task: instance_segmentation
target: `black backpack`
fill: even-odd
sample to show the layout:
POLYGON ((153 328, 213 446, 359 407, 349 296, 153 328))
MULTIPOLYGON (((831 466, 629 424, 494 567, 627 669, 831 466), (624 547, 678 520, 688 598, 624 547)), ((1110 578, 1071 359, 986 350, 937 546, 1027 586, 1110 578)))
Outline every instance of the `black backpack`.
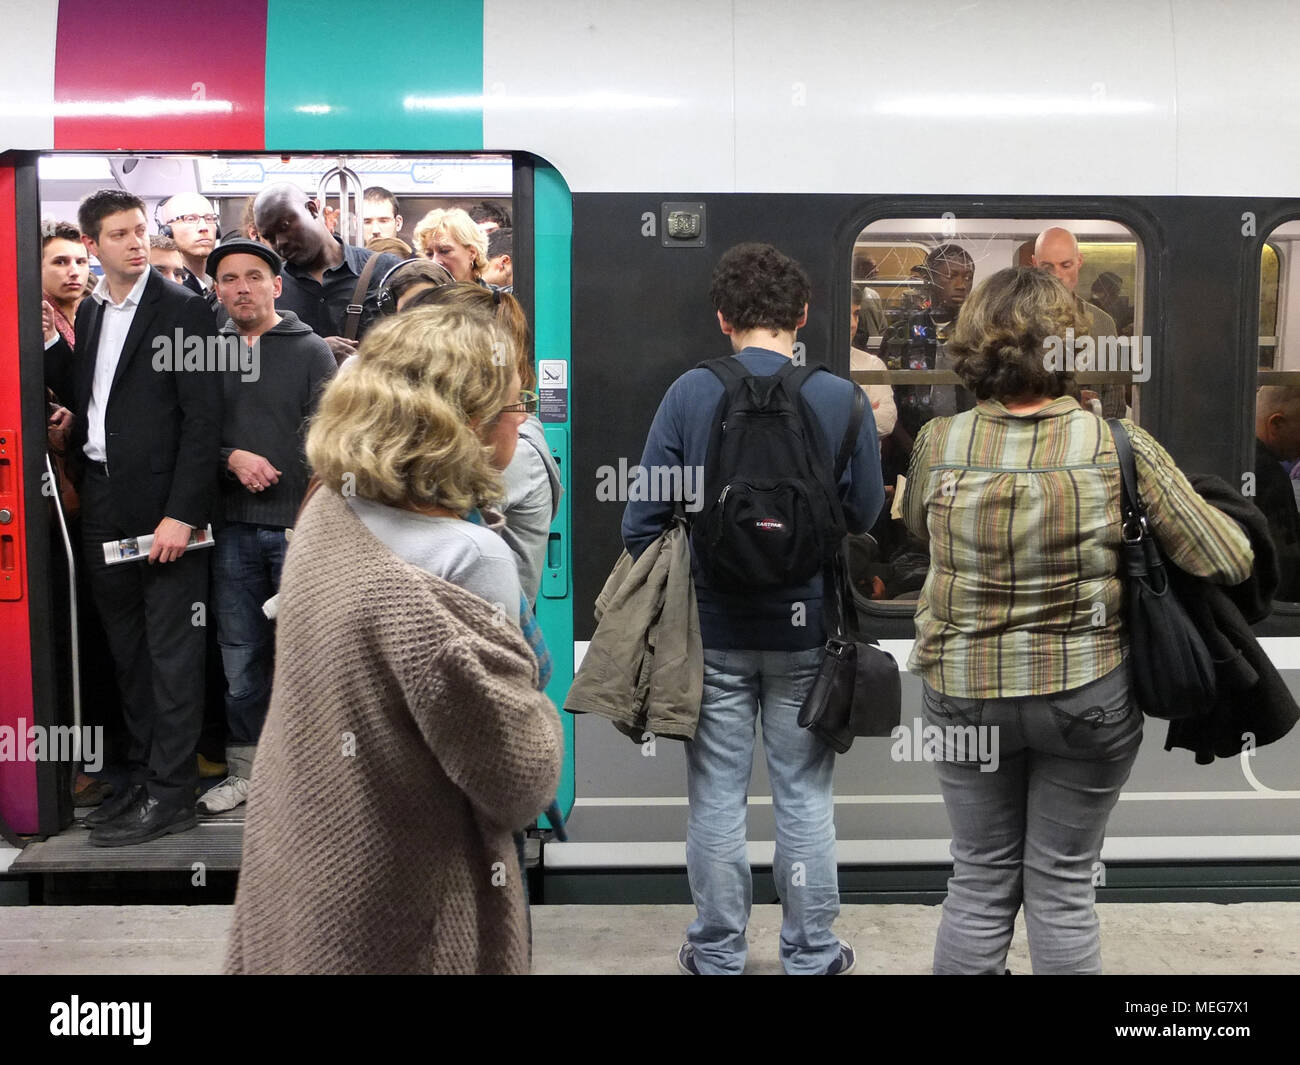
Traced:
POLYGON ((804 584, 830 562, 847 532, 837 485, 853 451, 866 406, 862 390, 856 386, 850 422, 832 467, 818 423, 800 393, 808 377, 826 368, 820 365, 796 367, 792 360, 771 376, 753 376, 732 356, 699 363, 720 378, 725 390, 714 420, 706 457, 703 512, 692 526, 692 544, 700 571, 710 586, 723 591, 744 591, 804 584))

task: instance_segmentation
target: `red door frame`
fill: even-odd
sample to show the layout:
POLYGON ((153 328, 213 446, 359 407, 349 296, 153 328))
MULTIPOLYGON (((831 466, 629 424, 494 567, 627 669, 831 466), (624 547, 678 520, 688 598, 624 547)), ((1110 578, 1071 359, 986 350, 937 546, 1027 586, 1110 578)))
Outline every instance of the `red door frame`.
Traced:
POLYGON ((71 817, 70 803, 58 779, 68 768, 46 761, 36 763, 26 760, 28 727, 59 724, 53 653, 48 512, 48 501, 41 492, 45 450, 45 406, 43 348, 40 320, 40 251, 36 153, 7 153, 0 157, 0 727, 9 731, 0 740, 0 815, 12 830, 23 835, 56 833, 71 817))

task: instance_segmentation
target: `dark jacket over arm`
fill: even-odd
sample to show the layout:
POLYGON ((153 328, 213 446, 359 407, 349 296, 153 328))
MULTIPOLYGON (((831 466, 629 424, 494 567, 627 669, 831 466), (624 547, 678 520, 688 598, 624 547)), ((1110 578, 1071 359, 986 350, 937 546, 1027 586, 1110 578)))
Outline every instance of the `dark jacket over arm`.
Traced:
POLYGON ((1210 713, 1202 717, 1171 722, 1164 747, 1192 749, 1199 764, 1209 764, 1217 757, 1236 757, 1248 743, 1256 748, 1285 737, 1300 718, 1300 710, 1287 685, 1249 627, 1269 615, 1278 580, 1277 555, 1269 536, 1268 521, 1258 507, 1217 477, 1193 475, 1188 478, 1199 494, 1209 503, 1238 522, 1248 536, 1256 558, 1253 574, 1240 584, 1229 587, 1191 577, 1171 566, 1170 570, 1180 598, 1190 614, 1215 661, 1217 700, 1210 713))

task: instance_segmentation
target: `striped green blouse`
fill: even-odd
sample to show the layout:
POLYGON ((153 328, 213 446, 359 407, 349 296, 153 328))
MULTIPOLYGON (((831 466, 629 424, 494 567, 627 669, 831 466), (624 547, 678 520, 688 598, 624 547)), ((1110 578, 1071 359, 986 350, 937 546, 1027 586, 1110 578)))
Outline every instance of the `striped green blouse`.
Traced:
MULTIPOLYGON (((967 698, 997 698, 1044 694, 1081 687, 1120 666, 1126 654, 1122 581, 1119 575, 1120 470, 1109 427, 1068 396, 1029 414, 1013 414, 997 401, 985 401, 970 411, 926 423, 916 437, 902 508, 911 533, 930 543, 931 562, 915 616, 917 638, 908 666, 940 693, 967 698)), ((1166 452, 1149 434, 1127 421, 1149 524, 1168 558, 1186 571, 1225 584, 1239 583, 1251 573, 1254 555, 1240 526, 1200 498, 1166 452)))

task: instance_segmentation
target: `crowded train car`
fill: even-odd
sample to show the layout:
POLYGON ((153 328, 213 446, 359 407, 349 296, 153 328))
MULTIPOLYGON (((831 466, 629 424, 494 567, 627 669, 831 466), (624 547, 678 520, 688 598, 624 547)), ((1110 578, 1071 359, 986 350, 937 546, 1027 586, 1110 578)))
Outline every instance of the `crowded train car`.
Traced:
MULTIPOLYGON (((911 450, 930 423, 974 407, 948 349, 962 305, 978 285, 1011 266, 1051 270, 1073 295, 1097 345, 1074 369, 1083 409, 1129 420, 1158 439, 1183 470, 1215 475, 1253 498, 1267 481, 1281 577, 1270 611, 1253 629, 1290 692, 1300 688, 1300 399, 1300 170, 1283 122, 1300 90, 1289 56, 1300 22, 1282 0, 1251 8, 1273 44, 1224 34, 1215 5, 1194 0, 1119 8, 1105 48, 1086 48, 1095 11, 885 3, 840 27, 841 9, 754 2, 543 8, 511 0, 449 2, 415 26, 398 4, 370 5, 363 22, 402 25, 353 72, 325 62, 362 30, 355 6, 287 0, 233 0, 204 18, 223 46, 171 51, 196 28, 184 7, 66 0, 9 12, 10 56, 0 78, 0 627, 5 663, 0 728, 71 727, 110 742, 72 758, 0 759, 0 815, 17 853, 8 871, 51 887, 64 874, 237 871, 246 809, 240 802, 136 846, 92 847, 79 794, 127 787, 115 764, 126 744, 106 624, 91 595, 49 422, 46 348, 73 337, 77 306, 103 274, 76 227, 83 199, 105 189, 142 201, 154 270, 205 294, 204 263, 232 235, 277 250, 298 317, 341 358, 342 313, 359 304, 361 338, 380 319, 385 277, 405 259, 431 259, 453 277, 512 293, 526 318, 539 445, 560 489, 535 580, 533 613, 554 663, 546 694, 561 709, 597 628, 596 602, 624 547, 623 518, 660 399, 683 372, 730 351, 709 294, 721 254, 744 241, 768 242, 801 264, 812 285, 798 350, 865 390, 878 440, 884 507, 846 549, 851 613, 900 665, 904 738, 922 726, 922 680, 907 669, 930 554, 901 513, 911 450), (266 232, 268 192, 288 188, 314 229, 365 255, 327 292, 288 232, 266 232), (470 215, 484 248, 445 220, 470 215), (135 41, 138 64, 103 61, 135 41), (367 258, 379 267, 352 292, 367 258)), ((1110 823, 1093 882, 1117 898, 1293 898, 1300 889, 1300 731, 1217 758, 1166 742, 1169 725, 1153 718, 1110 823)), ((598 713, 563 713, 563 756, 555 807, 529 830, 533 889, 549 901, 682 899, 689 809, 684 743, 648 729, 629 735, 598 713)), ((950 867, 948 818, 919 741, 862 737, 834 765, 836 855, 844 898, 939 898, 950 867)), ((205 632, 204 728, 193 761, 205 793, 229 780, 225 681, 214 631, 205 632)), ((756 753, 748 799, 749 859, 770 870, 778 837, 768 766, 756 753)))

